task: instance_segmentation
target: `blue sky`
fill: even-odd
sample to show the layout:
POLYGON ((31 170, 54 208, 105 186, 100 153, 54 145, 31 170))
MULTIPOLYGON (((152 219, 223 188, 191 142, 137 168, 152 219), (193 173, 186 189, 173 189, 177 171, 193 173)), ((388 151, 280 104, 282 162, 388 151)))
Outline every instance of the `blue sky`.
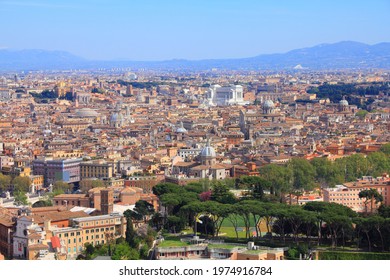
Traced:
POLYGON ((109 59, 160 60, 178 58, 192 59, 248 57, 260 54, 284 52, 297 48, 307 47, 322 43, 331 43, 346 40, 358 41, 370 44, 386 41, 390 42, 390 0, 351 1, 347 0, 342 1, 324 0, 320 1, 244 0, 233 1, 225 0, 163 0, 70 0, 65 1, 55 0, 0 0, 0 48, 64 50, 89 59, 109 59))

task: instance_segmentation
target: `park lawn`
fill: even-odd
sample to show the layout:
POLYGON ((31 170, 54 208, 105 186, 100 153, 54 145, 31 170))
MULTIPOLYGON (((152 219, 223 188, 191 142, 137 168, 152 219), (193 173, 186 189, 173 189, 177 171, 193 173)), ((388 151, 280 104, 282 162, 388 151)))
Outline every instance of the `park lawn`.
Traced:
MULTIPOLYGON (((234 228, 235 227, 229 226, 222 226, 220 230, 219 236, 220 235, 222 237, 227 237, 236 238, 236 234, 234 228)), ((241 238, 245 238, 245 231, 238 231, 238 237, 241 238)))
MULTIPOLYGON (((233 225, 229 219, 227 218, 226 217, 222 223, 222 226, 225 227, 233 227, 233 225)), ((244 221, 242 217, 237 218, 239 219, 238 224, 239 227, 245 227, 245 225, 244 221)), ((252 216, 250 216, 250 225, 252 226, 254 225, 254 221, 252 216)))
MULTIPOLYGON (((222 237, 236 238, 236 234, 234 228, 235 227, 224 227, 222 226, 220 230, 219 236, 222 237)), ((245 228, 241 228, 241 232, 239 229, 238 234, 238 238, 246 238, 245 232, 245 228)), ((250 239, 252 236, 254 232, 255 234, 255 230, 252 226, 250 229, 250 239)), ((263 236, 267 233, 265 232, 261 232, 261 236, 263 236)))

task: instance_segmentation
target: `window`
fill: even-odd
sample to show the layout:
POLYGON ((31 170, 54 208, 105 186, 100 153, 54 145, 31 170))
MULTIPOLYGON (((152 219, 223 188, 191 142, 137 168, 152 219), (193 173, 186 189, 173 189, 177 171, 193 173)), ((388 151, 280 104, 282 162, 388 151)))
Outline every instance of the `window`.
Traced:
POLYGON ((86 234, 89 234, 89 230, 86 230, 86 234))
POLYGON ((80 232, 77 232, 76 235, 79 236, 80 236, 80 232))

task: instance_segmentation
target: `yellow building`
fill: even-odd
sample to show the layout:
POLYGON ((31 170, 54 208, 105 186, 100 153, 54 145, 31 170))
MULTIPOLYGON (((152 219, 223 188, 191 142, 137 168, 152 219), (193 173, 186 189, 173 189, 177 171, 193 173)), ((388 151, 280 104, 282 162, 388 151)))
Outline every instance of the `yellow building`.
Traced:
POLYGON ((29 177, 31 182, 30 187, 30 191, 33 193, 43 188, 44 182, 44 176, 42 175, 30 175, 29 177))
POLYGON ((60 158, 69 158, 82 157, 84 153, 80 150, 56 150, 52 151, 49 151, 45 153, 46 158, 47 157, 60 158))
POLYGON ((118 214, 112 213, 113 214, 78 218, 71 219, 71 227, 57 228, 52 229, 53 236, 55 236, 59 238, 61 246, 61 251, 66 254, 68 259, 75 259, 82 251, 87 243, 94 245, 94 246, 111 242, 117 238, 121 237, 125 237, 125 229, 126 223, 124 217, 118 214))
POLYGON ((82 179, 91 178, 109 178, 113 177, 114 169, 114 167, 112 163, 106 163, 108 162, 101 160, 103 161, 92 161, 84 162, 80 163, 80 171, 81 181, 82 179))

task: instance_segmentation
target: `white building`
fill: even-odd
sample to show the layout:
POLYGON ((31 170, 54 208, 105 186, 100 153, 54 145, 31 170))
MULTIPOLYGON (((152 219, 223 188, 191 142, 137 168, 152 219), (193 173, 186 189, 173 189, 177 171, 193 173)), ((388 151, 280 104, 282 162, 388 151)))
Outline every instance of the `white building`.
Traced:
POLYGON ((233 85, 225 86, 215 85, 211 85, 207 92, 207 97, 210 105, 222 106, 231 105, 244 105, 248 103, 249 102, 244 101, 243 96, 243 87, 240 85, 233 85))
POLYGON ((45 240, 46 232, 39 226, 35 223, 33 218, 29 215, 25 215, 17 219, 16 224, 16 230, 13 236, 13 257, 20 259, 31 259, 31 256, 28 255, 35 249, 42 249, 42 251, 48 251, 48 244, 43 244, 43 240, 45 240))

